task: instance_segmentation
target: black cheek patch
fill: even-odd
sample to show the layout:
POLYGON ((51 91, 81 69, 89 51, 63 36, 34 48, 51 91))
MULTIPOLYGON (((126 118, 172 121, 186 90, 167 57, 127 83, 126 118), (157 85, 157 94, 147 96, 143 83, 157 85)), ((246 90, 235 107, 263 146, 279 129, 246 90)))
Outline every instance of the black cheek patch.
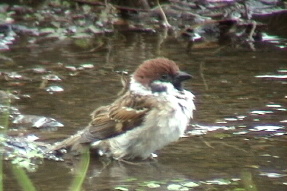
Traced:
POLYGON ((158 93, 162 92, 166 92, 167 90, 166 86, 159 84, 153 84, 153 82, 150 86, 153 93, 158 92, 158 93))

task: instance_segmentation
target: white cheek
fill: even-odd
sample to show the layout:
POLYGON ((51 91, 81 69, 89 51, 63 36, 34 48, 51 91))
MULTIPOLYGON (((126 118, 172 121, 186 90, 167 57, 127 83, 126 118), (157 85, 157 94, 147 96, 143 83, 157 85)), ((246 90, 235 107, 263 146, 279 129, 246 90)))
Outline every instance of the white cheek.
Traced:
POLYGON ((129 86, 130 91, 134 92, 141 95, 152 95, 152 93, 150 89, 144 86, 140 83, 136 81, 135 80, 132 76, 130 83, 130 88, 129 86))

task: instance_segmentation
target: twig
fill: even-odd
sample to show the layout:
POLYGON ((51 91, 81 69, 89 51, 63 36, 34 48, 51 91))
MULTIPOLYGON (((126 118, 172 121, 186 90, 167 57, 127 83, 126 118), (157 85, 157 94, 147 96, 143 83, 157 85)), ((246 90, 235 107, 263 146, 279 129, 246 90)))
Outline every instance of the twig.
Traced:
POLYGON ((202 139, 204 138, 200 137, 204 144, 209 147, 214 149, 213 145, 212 147, 210 143, 202 139))
POLYGON ((252 21, 252 27, 249 34, 248 38, 250 41, 254 41, 253 36, 257 25, 256 21, 252 21))
POLYGON ((159 2, 159 0, 157 0, 157 4, 159 8, 160 14, 163 20, 163 26, 167 28, 171 28, 171 26, 168 21, 166 16, 159 2))
POLYGON ((205 63, 201 62, 200 65, 200 75, 202 79, 206 90, 210 89, 209 88, 207 83, 206 82, 203 72, 203 64, 205 63))

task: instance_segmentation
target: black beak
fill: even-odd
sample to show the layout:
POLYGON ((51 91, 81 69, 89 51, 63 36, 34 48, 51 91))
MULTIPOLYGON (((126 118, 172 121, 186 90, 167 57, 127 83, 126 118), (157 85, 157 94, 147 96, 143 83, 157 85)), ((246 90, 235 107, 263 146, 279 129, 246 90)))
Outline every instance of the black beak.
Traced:
POLYGON ((179 71, 174 78, 173 83, 174 87, 180 91, 182 91, 183 90, 182 85, 182 81, 184 81, 192 78, 193 77, 189 74, 185 72, 179 71))
POLYGON ((191 79, 193 77, 191 75, 185 72, 181 71, 177 73, 179 74, 176 75, 176 79, 181 82, 185 80, 191 79))

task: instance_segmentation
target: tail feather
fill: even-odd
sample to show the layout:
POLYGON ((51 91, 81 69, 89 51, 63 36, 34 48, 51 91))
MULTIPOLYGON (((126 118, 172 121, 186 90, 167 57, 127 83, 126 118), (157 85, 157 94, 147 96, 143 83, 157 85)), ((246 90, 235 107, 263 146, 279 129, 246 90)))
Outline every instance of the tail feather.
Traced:
POLYGON ((80 143, 80 140, 83 133, 83 131, 81 131, 76 134, 71 136, 66 139, 62 140, 64 141, 57 142, 52 145, 48 148, 48 152, 53 152, 66 148, 71 148, 72 151, 82 150, 81 147, 82 145, 86 145, 88 144, 84 144, 80 143))

